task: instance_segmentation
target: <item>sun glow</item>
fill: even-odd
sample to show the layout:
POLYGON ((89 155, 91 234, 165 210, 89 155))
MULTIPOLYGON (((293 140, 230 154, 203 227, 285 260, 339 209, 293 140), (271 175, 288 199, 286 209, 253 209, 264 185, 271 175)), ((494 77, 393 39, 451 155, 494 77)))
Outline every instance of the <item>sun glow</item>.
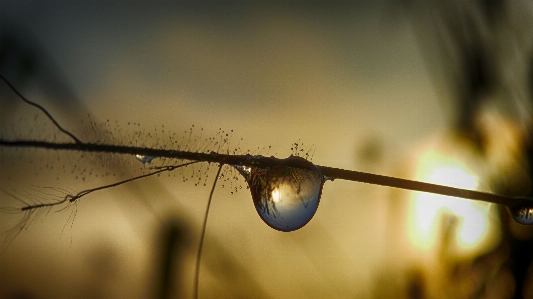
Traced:
MULTIPOLYGON (((490 236, 489 231, 489 204, 470 200, 426 193, 414 193, 411 200, 410 215, 410 238, 415 246, 422 249, 428 249, 440 244, 445 233, 451 233, 448 245, 454 246, 458 252, 466 253, 475 251, 487 243, 490 236)), ((428 151, 422 156, 417 170, 416 179, 433 183, 474 190, 478 188, 478 178, 469 170, 467 166, 458 159, 443 155, 433 151, 428 151)))

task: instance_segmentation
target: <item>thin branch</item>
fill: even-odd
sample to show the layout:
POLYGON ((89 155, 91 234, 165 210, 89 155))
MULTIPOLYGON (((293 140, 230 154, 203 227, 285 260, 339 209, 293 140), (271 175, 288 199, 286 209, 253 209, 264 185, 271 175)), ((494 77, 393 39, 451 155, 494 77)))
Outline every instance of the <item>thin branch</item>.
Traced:
POLYGON ((18 97, 26 103, 37 108, 47 116, 60 131, 67 135, 74 140, 74 142, 78 144, 84 143, 73 134, 62 127, 51 115, 47 110, 38 104, 31 101, 27 99, 8 81, 4 76, 0 74, 0 79, 6 83, 18 97))
POLYGON ((206 230, 207 221, 210 207, 214 192, 219 175, 224 164, 220 164, 219 168, 214 181, 213 186, 210 193, 207 205, 201 232, 199 248, 198 249, 196 262, 194 282, 194 291, 193 298, 198 298, 199 275, 200 269, 200 263, 203 246, 204 238, 206 230))
POLYGON ((241 165, 253 167, 268 167, 283 166, 310 169, 316 169, 311 163, 302 158, 295 158, 283 159, 253 155, 241 155, 221 154, 214 152, 207 153, 186 151, 162 149, 129 146, 88 143, 79 144, 73 143, 65 143, 29 140, 10 140, 0 139, 0 146, 13 147, 45 148, 51 150, 66 150, 88 152, 94 152, 135 155, 149 156, 196 161, 234 165, 241 165))
MULTIPOLYGON (((514 204, 518 198, 499 195, 495 194, 446 186, 410 180, 386 176, 369 173, 347 170, 322 166, 317 166, 326 177, 333 179, 340 179, 359 182, 411 190, 462 198, 476 200, 505 205, 514 204)), ((522 200, 525 198, 519 198, 522 200)), ((530 203, 533 203, 532 199, 530 203)))
POLYGON ((519 199, 523 204, 528 203, 533 207, 533 199, 511 197, 494 194, 427 183, 380 175, 316 165, 302 158, 292 157, 281 159, 273 157, 221 154, 213 152, 209 153, 203 153, 184 151, 148 148, 113 145, 91 144, 54 143, 42 141, 19 140, 11 141, 0 139, 0 146, 43 148, 55 150, 67 150, 91 152, 100 152, 150 156, 172 158, 192 161, 265 168, 280 166, 319 170, 327 179, 340 179, 398 188, 477 200, 505 205, 515 205, 519 199))
POLYGON ((46 207, 50 207, 62 204, 68 201, 68 202, 72 203, 85 196, 93 192, 114 187, 137 180, 158 174, 164 172, 168 171, 172 171, 178 168, 187 166, 198 162, 194 161, 192 162, 184 163, 179 165, 169 166, 165 166, 161 168, 156 171, 128 179, 114 183, 94 188, 81 191, 74 195, 68 194, 61 200, 56 202, 50 203, 43 203, 31 205, 26 205, 19 210, 24 211, 33 210, 46 207))

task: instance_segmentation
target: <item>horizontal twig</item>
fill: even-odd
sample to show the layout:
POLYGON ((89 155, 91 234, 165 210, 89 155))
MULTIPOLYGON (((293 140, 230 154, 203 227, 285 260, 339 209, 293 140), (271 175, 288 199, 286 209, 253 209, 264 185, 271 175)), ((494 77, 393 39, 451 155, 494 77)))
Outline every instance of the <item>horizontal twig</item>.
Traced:
POLYGON ((482 192, 410 180, 350 170, 314 165, 302 158, 296 158, 292 157, 283 159, 253 155, 239 155, 223 154, 214 152, 206 153, 163 149, 87 143, 56 143, 43 141, 23 140, 6 140, 0 139, 0 146, 42 148, 53 150, 62 150, 126 154, 171 158, 175 159, 223 164, 265 168, 282 166, 308 169, 313 168, 318 169, 327 179, 340 179, 411 190, 482 201, 505 205, 513 205, 519 202, 532 204, 533 200, 528 198, 517 198, 482 192))

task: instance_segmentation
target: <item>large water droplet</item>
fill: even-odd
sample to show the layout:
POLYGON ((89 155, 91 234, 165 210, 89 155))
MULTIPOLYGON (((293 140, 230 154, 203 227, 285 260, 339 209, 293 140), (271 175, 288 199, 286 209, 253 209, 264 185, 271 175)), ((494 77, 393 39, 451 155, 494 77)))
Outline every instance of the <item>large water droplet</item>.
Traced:
POLYGON ((144 164, 147 163, 149 163, 154 159, 158 157, 154 156, 148 156, 137 154, 135 156, 136 159, 144 164))
POLYGON ((508 209, 513 219, 517 222, 521 224, 528 225, 533 225, 533 200, 528 198, 521 198, 518 200, 522 201, 515 204, 507 206, 508 209))
POLYGON ((313 217, 318 207, 323 185, 325 181, 324 177, 318 169, 310 162, 300 157, 292 156, 286 159, 298 159, 300 164, 309 166, 306 168, 301 168, 282 166, 266 167, 268 168, 236 166, 237 170, 243 175, 248 182, 255 207, 259 215, 264 222, 274 229, 287 232, 296 230, 307 224, 313 217))

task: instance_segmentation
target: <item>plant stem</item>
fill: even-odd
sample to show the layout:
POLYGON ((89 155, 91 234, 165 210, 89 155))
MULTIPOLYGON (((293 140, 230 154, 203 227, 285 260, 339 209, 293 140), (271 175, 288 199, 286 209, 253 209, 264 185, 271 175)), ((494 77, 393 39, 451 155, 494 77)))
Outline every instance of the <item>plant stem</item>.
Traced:
MULTIPOLYGON (((328 179, 340 179, 405 189, 476 200, 505 205, 512 205, 517 203, 518 198, 510 197, 488 193, 445 186, 374 174, 322 166, 314 165, 302 158, 298 159, 292 158, 281 159, 273 157, 222 154, 214 152, 207 153, 126 146, 86 143, 55 143, 42 141, 22 140, 16 140, 12 141, 0 139, 0 146, 43 148, 55 150, 63 150, 128 154, 172 158, 193 161, 233 165, 240 165, 265 168, 282 166, 308 169, 312 168, 317 169, 328 179)), ((533 206, 533 200, 528 198, 519 198, 524 203, 528 203, 533 206)))

